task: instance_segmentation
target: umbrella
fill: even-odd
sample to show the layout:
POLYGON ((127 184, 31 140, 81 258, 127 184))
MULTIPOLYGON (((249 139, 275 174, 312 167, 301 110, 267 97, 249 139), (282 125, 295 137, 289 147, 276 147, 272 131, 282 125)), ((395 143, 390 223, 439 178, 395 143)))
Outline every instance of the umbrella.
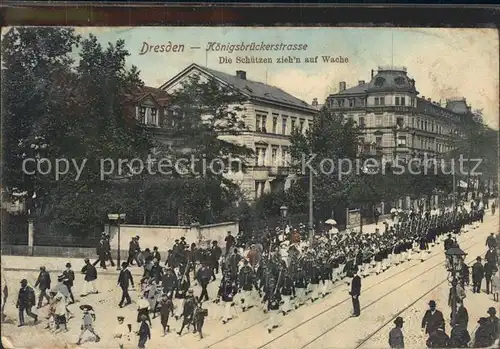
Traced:
POLYGON ((338 223, 333 219, 329 219, 324 222, 327 224, 331 225, 335 225, 338 223))
POLYGON ((390 211, 390 213, 395 213, 397 210, 394 208, 393 207, 390 211))

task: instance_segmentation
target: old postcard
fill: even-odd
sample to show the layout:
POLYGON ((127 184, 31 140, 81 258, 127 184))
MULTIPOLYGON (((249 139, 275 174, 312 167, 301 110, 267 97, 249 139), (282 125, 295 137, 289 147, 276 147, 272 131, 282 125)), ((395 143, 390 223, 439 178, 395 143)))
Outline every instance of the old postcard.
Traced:
POLYGON ((6 348, 211 348, 215 349, 414 348, 498 347, 499 265, 500 241, 498 207, 499 35, 496 29, 472 28, 328 27, 39 27, 2 27, 2 345, 6 348))

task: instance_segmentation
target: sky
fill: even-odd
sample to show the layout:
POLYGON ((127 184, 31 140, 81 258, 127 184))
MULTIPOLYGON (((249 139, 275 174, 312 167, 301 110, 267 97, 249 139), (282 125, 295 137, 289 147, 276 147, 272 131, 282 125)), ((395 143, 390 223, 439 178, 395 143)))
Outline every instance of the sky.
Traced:
POLYGON ((340 81, 345 81, 348 88, 357 84, 358 80, 370 80, 371 70, 383 66, 403 66, 407 68, 408 75, 416 80, 416 86, 421 95, 436 101, 464 96, 473 109, 482 109, 484 121, 495 129, 499 129, 499 45, 498 32, 494 29, 400 28, 348 28, 224 27, 81 27, 74 30, 85 36, 92 32, 103 45, 123 38, 130 53, 128 64, 137 66, 146 85, 158 87, 192 63, 233 74, 238 70, 247 71, 247 79, 264 82, 276 86, 309 103, 316 97, 321 104, 329 94, 337 92, 340 81), (263 42, 267 43, 308 44, 307 51, 263 51, 225 53, 221 52, 205 52, 209 42, 218 42, 222 44, 258 43, 263 42), (185 44, 185 52, 150 52, 140 55, 145 41, 149 45, 185 44), (273 62, 266 64, 236 64, 236 56, 272 57, 273 62), (348 57, 348 63, 323 63, 321 56, 348 57), (283 56, 301 57, 301 63, 277 63, 277 59, 283 56), (318 63, 305 63, 303 58, 319 56, 318 63), (232 58, 232 64, 220 64, 219 60, 221 56, 232 58))

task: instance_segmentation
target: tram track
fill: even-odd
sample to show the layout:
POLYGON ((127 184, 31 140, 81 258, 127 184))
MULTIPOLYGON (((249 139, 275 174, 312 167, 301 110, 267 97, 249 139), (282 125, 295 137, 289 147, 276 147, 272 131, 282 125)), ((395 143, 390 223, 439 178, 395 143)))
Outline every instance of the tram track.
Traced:
MULTIPOLYGON (((262 349, 294 331, 304 325, 331 311, 352 299, 348 297, 323 310, 322 311, 294 326, 287 331, 275 337, 271 340, 260 346, 256 349, 262 349)), ((222 343, 231 340, 242 333, 258 326, 266 321, 267 317, 241 329, 205 347, 206 348, 215 348, 222 343)), ((422 264, 420 262, 412 265, 392 275, 386 277, 374 284, 366 288, 365 292, 386 281, 394 278, 422 264)), ((429 255, 425 261, 428 261, 438 256, 442 256, 442 251, 429 255)), ((337 286, 332 288, 331 293, 346 285, 342 280, 337 286)), ((461 242, 462 244, 472 240, 477 236, 473 235, 468 237, 461 242)), ((433 266, 429 269, 426 269, 426 272, 435 268, 443 264, 443 260, 433 266)), ((477 244, 478 242, 475 243, 465 248, 468 249, 477 244)), ((350 317, 345 319, 342 323, 348 320, 350 317)), ((397 288, 400 289, 404 284, 397 288)), ((397 290, 390 291, 391 293, 397 290)), ((423 274, 422 272, 419 276, 423 274)))
MULTIPOLYGON (((438 288, 448 280, 446 279, 442 280, 438 284, 427 291, 419 297, 413 302, 395 315, 391 317, 392 318, 362 340, 354 349, 357 349, 364 345, 369 340, 372 338, 389 323, 406 310, 415 304, 423 298, 438 288)), ((411 280, 404 283, 379 297, 362 308, 360 310, 365 310, 376 304, 383 299, 404 287, 409 283, 416 281, 427 273, 428 271, 444 264, 444 262, 440 262, 411 279, 411 280)), ((321 338, 328 334, 350 319, 352 317, 347 317, 324 331, 305 344, 300 347, 300 349, 304 349, 310 346, 321 338)), ((480 243, 484 242, 480 240, 467 247, 461 249, 468 250, 480 243)), ((266 347, 268 344, 273 342, 274 340, 269 342, 269 343, 259 347, 259 349, 266 347)), ((468 263, 468 265, 475 261, 473 260, 468 263)))

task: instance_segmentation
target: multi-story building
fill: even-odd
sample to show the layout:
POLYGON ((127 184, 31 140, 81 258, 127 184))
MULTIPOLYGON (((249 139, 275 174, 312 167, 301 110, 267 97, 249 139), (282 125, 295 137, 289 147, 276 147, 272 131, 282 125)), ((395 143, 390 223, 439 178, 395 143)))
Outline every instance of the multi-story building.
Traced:
POLYGON ((474 118, 471 107, 467 105, 465 98, 455 99, 444 102, 436 102, 424 96, 420 97, 414 80, 408 76, 406 68, 386 67, 379 67, 377 71, 372 70, 371 79, 367 84, 364 80, 358 81, 357 85, 347 88, 345 81, 339 82, 339 92, 327 97, 326 106, 331 109, 355 120, 364 133, 361 140, 363 147, 363 152, 379 155, 382 159, 390 161, 395 158, 422 156, 434 157, 451 150, 451 137, 460 133, 461 126, 465 118, 474 118))
POLYGON ((194 64, 191 64, 159 88, 169 95, 182 88, 182 83, 195 74, 203 81, 213 78, 220 84, 236 89, 246 97, 246 102, 241 106, 243 111, 239 112, 240 119, 244 121, 247 129, 237 136, 220 135, 220 136, 237 143, 246 146, 254 151, 255 155, 249 162, 250 166, 244 173, 235 173, 228 175, 239 184, 250 201, 255 199, 267 192, 286 189, 296 179, 290 168, 291 156, 289 138, 293 129, 300 129, 303 133, 307 129, 318 109, 280 89, 263 83, 247 79, 246 72, 240 70, 234 75, 221 72, 194 64))

